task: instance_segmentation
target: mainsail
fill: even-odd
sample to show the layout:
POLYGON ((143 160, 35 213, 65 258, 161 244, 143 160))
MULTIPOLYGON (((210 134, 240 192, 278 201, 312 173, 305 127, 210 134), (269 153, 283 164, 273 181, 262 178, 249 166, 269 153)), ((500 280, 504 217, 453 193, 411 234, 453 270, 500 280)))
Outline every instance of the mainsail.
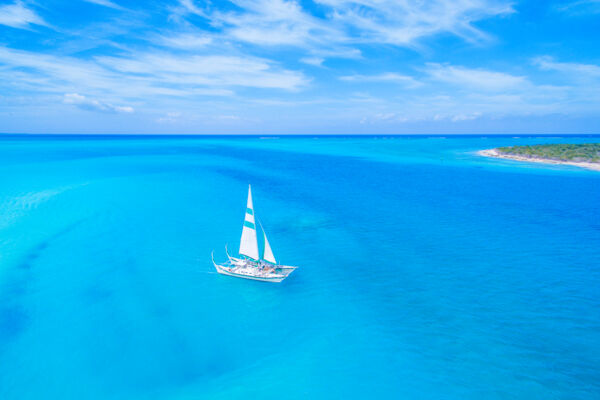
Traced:
POLYGON ((255 221, 254 214, 251 191, 251 188, 249 184, 247 206, 241 239, 239 253, 255 260, 259 260, 259 255, 255 221))
POLYGON ((263 227, 262 229, 262 225, 261 223, 261 228, 263 232, 264 238, 264 246, 263 259, 268 262, 273 264, 277 264, 271 248, 267 239, 266 233, 265 232, 263 227))

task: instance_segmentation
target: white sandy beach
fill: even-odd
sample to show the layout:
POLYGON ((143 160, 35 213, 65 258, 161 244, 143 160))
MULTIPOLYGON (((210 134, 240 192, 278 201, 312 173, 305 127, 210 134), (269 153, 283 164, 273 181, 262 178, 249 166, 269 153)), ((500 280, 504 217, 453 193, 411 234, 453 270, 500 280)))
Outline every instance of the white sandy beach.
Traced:
POLYGON ((600 171, 600 163, 580 162, 553 160, 534 157, 527 157, 515 155, 505 154, 500 153, 497 149, 488 149, 479 151, 476 153, 482 156, 507 159, 519 161, 542 163, 549 164, 553 164, 570 165, 593 170, 600 171))

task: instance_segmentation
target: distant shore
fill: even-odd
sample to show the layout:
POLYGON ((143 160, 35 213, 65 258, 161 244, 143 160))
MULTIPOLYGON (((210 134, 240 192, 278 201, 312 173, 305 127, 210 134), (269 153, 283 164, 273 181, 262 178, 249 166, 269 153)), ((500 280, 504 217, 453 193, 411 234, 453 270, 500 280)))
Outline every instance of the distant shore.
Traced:
POLYGON ((566 161, 542 158, 538 157, 529 157, 517 155, 501 153, 496 149, 489 149, 483 150, 477 152, 478 155, 489 157, 507 159, 519 161, 563 165, 570 165, 593 170, 600 171, 600 163, 586 162, 566 161))

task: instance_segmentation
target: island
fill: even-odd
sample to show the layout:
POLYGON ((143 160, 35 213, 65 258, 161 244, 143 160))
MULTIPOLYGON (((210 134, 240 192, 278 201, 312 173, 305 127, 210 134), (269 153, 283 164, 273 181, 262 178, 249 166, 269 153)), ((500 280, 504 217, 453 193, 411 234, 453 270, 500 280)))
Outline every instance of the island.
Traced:
POLYGON ((588 143, 586 144, 551 144, 529 145, 502 147, 480 151, 477 153, 483 156, 508 159, 520 161, 571 165, 600 171, 600 143, 588 143))

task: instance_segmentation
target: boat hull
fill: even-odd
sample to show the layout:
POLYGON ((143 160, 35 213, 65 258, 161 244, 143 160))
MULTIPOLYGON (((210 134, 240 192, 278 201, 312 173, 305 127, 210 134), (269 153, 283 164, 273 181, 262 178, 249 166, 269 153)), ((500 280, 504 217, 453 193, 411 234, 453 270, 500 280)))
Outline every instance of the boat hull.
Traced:
POLYGON ((218 273, 229 276, 234 277, 240 278, 260 281, 267 282, 273 282, 278 283, 284 280, 288 275, 279 275, 273 274, 273 276, 264 276, 248 274, 236 272, 234 269, 215 264, 215 267, 218 273))
MULTIPOLYGON (((227 256, 231 265, 238 266, 243 266, 249 264, 247 263, 252 263, 256 265, 260 265, 258 263, 241 258, 231 256, 228 252, 226 246, 225 248, 227 256)), ((287 276, 297 268, 296 266, 280 265, 270 265, 274 268, 279 272, 287 276)))
MULTIPOLYGON (((279 265, 269 265, 273 268, 285 274, 288 274, 295 270, 297 267, 293 266, 279 265)), ((248 261, 243 259, 233 257, 229 257, 229 259, 232 265, 239 266, 243 266, 248 264, 248 261)), ((258 265, 260 264, 255 264, 258 265)))

